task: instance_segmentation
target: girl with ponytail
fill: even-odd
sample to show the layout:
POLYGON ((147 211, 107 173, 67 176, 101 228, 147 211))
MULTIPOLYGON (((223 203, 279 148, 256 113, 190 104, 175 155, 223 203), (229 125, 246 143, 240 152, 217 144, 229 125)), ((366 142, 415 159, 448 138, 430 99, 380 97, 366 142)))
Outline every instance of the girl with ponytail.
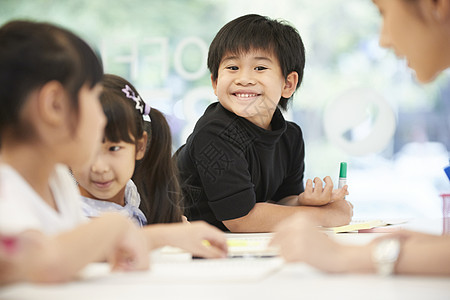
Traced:
POLYGON ((100 152, 91 164, 87 164, 84 168, 72 168, 72 172, 79 185, 80 192, 83 197, 83 210, 88 217, 96 217, 107 211, 116 211, 125 215, 144 228, 154 248, 167 245, 180 247, 197 255, 211 257, 221 257, 226 251, 225 241, 221 232, 203 222, 181 223, 184 218, 181 206, 181 195, 177 178, 176 166, 172 160, 172 144, 170 128, 164 116, 161 112, 145 103, 132 84, 117 75, 105 74, 102 81, 103 89, 100 100, 107 122, 100 152), (202 241, 206 239, 218 247, 206 247, 202 241), (161 223, 180 223, 178 224, 145 226, 161 223), (149 121, 143 119, 148 117, 149 121))
POLYGON ((102 81, 103 91, 100 97, 100 101, 107 119, 107 124, 102 144, 102 149, 96 159, 89 167, 79 171, 73 170, 79 186, 84 202, 84 210, 87 216, 92 217, 98 216, 100 212, 107 210, 116 210, 121 211, 142 226, 147 224, 180 222, 182 218, 182 212, 180 206, 180 195, 175 168, 171 158, 171 149, 172 145, 170 129, 164 116, 161 112, 145 103, 133 85, 121 77, 109 74, 105 74, 102 81), (144 120, 144 116, 149 116, 150 122, 144 120))

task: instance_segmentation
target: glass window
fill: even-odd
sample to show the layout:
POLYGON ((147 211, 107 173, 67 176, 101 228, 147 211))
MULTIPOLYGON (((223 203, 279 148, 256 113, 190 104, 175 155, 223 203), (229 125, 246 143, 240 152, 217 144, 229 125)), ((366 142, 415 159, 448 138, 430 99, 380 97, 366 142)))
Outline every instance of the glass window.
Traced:
POLYGON ((180 1, 174 0, 131 0, 125 1, 91 0, 0 0, 0 24, 19 18, 48 21, 69 28, 90 42, 102 56, 106 72, 120 75, 132 81, 148 103, 164 112, 169 120, 174 135, 174 150, 182 145, 208 104, 216 100, 212 90, 206 60, 209 44, 216 33, 225 23, 241 15, 255 13, 287 20, 297 28, 305 42, 307 59, 303 84, 295 94, 293 103, 285 117, 296 122, 303 128, 306 146, 306 178, 330 176, 337 182, 340 161, 348 161, 349 200, 355 205, 355 218, 425 217, 432 218, 441 216, 440 193, 450 189, 442 168, 448 164, 448 149, 450 145, 450 88, 448 72, 432 84, 419 85, 405 63, 396 59, 391 51, 382 49, 378 46, 379 14, 370 1, 350 0, 345 1, 329 0, 314 1, 284 0, 275 1, 201 0, 180 1))

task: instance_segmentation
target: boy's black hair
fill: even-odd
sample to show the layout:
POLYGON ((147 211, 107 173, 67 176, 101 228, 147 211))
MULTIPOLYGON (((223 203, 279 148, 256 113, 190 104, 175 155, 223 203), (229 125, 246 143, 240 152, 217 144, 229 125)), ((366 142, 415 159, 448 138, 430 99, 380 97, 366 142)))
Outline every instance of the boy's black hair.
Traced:
POLYGON ((78 93, 82 86, 87 84, 92 88, 101 80, 103 73, 103 68, 99 59, 91 48, 81 39, 70 31, 48 23, 25 21, 12 21, 0 27, 0 134, 7 127, 14 129, 17 136, 24 138, 32 131, 24 124, 20 124, 19 119, 20 112, 29 94, 52 80, 60 82, 68 92, 73 107, 78 111, 78 93))
MULTIPOLYGON (((297 30, 285 21, 281 21, 273 20, 267 17, 254 14, 249 14, 231 21, 221 28, 213 40, 209 48, 208 59, 208 67, 214 81, 218 79, 218 71, 220 63, 225 54, 235 54, 244 53, 253 50, 262 50, 272 52, 278 59, 285 80, 291 72, 297 72, 299 77, 297 88, 299 87, 302 81, 305 63, 305 49, 301 38, 297 30)), ((282 97, 278 104, 282 108, 286 111, 289 98, 282 97)))

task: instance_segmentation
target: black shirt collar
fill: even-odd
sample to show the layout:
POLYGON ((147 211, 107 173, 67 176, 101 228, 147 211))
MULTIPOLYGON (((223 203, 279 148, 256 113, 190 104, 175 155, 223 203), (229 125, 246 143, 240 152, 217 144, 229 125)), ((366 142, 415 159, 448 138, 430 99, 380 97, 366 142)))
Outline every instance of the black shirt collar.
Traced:
POLYGON ((255 142, 260 143, 267 147, 271 147, 277 143, 286 130, 287 124, 279 108, 277 107, 273 115, 271 122, 271 130, 267 130, 260 127, 254 124, 246 119, 235 114, 231 112, 226 109, 218 102, 218 106, 222 109, 228 114, 235 116, 249 133, 255 138, 255 142))

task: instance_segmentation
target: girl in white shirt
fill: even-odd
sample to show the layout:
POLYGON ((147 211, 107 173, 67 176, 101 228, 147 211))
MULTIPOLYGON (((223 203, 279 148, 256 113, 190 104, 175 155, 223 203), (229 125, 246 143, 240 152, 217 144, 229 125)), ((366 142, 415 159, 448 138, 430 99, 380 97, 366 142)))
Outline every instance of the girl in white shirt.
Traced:
POLYGON ((0 141, 1 147, 0 170, 0 234, 8 236, 34 235, 39 240, 48 240, 42 247, 48 255, 36 250, 29 255, 36 255, 33 260, 36 264, 28 263, 24 265, 28 275, 21 271, 18 277, 12 272, 2 270, 2 281, 25 279, 41 281, 59 281, 68 279, 89 262, 108 259, 114 268, 127 269, 144 269, 148 267, 148 242, 133 224, 118 214, 108 214, 92 222, 85 223, 80 208, 78 194, 65 164, 80 165, 91 160, 98 147, 105 121, 98 99, 101 89, 99 82, 103 72, 99 60, 86 43, 69 31, 50 24, 24 21, 12 21, 0 27, 0 141))

